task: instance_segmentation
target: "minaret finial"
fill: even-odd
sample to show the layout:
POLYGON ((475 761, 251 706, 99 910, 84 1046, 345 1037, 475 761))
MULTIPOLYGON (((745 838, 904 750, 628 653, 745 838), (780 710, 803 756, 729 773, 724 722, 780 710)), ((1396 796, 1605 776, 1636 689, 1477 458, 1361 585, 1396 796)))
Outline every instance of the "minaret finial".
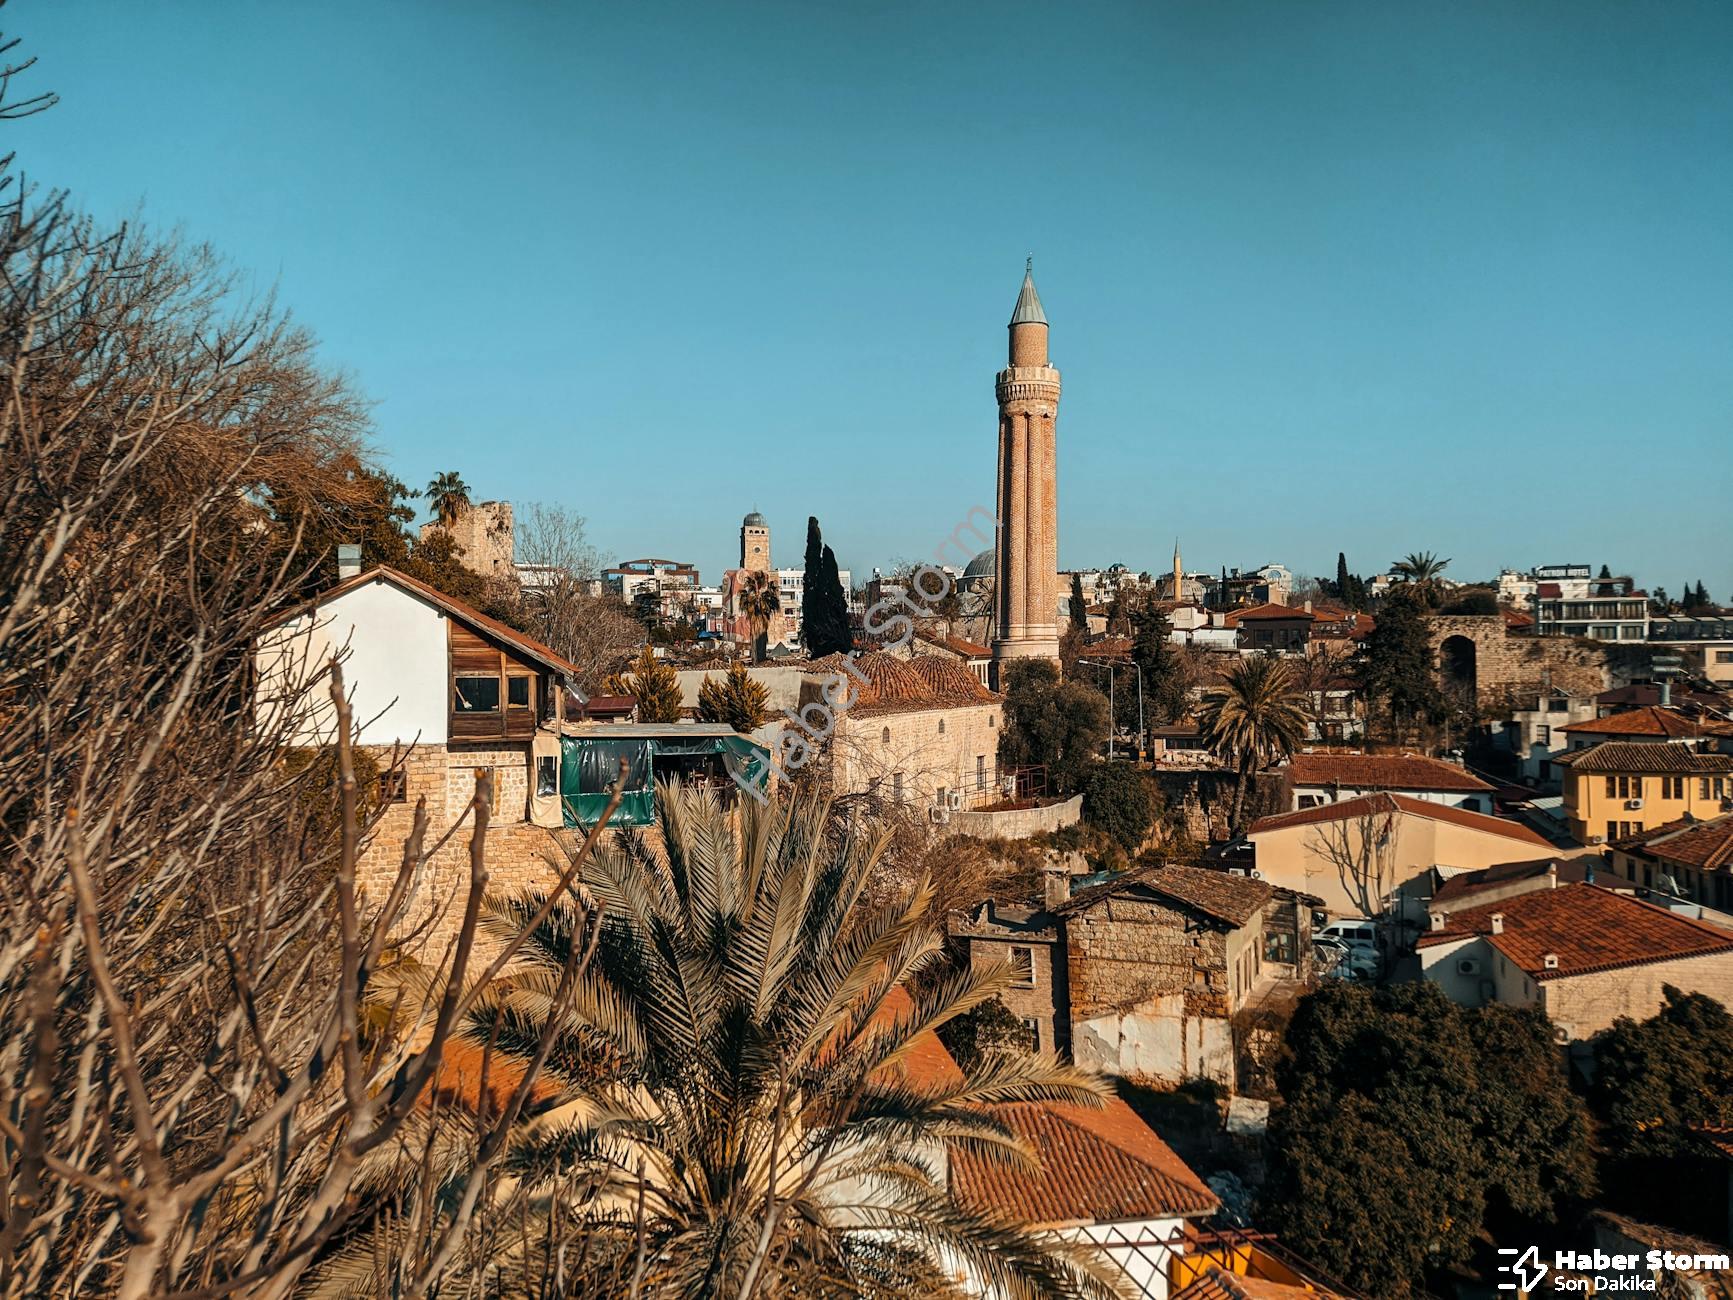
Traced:
POLYGON ((1026 258, 1026 275, 1032 275, 1032 255, 1028 255, 1026 258))

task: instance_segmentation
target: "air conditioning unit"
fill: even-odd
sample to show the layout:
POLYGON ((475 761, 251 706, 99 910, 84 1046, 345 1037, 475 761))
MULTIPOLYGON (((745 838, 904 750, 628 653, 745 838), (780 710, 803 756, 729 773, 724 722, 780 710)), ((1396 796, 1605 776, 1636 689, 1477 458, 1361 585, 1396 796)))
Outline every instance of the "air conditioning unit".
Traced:
POLYGON ((1238 877, 1246 877, 1251 874, 1247 868, 1239 867, 1228 867, 1225 874, 1238 877))
POLYGON ((1566 1045, 1570 1043, 1571 1039, 1570 1031, 1563 1027, 1555 1027, 1553 1034, 1555 1043, 1562 1045, 1566 1045))
POLYGON ((1248 874, 1251 879, 1262 880, 1264 877, 1262 872, 1254 868, 1249 870, 1248 874))
POLYGON ((1636 811, 1642 809, 1645 801, 1639 798, 1626 800, 1624 806, 1626 810, 1636 811))
POLYGON ((1460 976, 1478 976, 1480 972, 1480 961, 1475 958, 1462 958, 1457 961, 1457 971, 1460 976))
POLYGON ((961 790, 953 790, 948 792, 946 803, 947 808, 951 811, 961 811, 964 807, 964 797, 961 790))
POLYGON ((931 822, 935 824, 944 824, 949 822, 949 810, 944 807, 935 806, 929 809, 929 814, 931 822))
POLYGON ((1589 843, 1592 845, 1599 845, 1604 843, 1604 837, 1600 835, 1593 835, 1589 837, 1589 843))

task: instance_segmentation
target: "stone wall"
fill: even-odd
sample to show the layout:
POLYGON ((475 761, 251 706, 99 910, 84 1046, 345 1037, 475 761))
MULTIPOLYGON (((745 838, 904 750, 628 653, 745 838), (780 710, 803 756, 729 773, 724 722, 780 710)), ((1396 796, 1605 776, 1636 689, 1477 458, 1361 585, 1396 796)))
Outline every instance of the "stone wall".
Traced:
POLYGON ((892 800, 900 773, 903 803, 922 809, 934 805, 939 789, 963 791, 966 804, 997 800, 998 745, 1003 708, 996 702, 946 707, 913 707, 901 709, 851 709, 839 716, 829 743, 835 792, 839 795, 862 792, 874 787, 880 799, 892 800))
MULTIPOLYGON (((471 830, 467 823, 459 825, 473 796, 475 766, 493 766, 503 794, 496 794, 496 809, 485 840, 490 894, 547 890, 558 877, 553 863, 564 861, 558 833, 529 823, 524 819, 528 786, 526 748, 496 749, 480 746, 452 749, 428 745, 414 749, 403 760, 405 779, 404 799, 387 805, 363 848, 358 863, 358 883, 363 897, 381 902, 396 879, 418 799, 426 798, 429 818, 426 844, 430 847, 458 827, 422 867, 399 931, 424 930, 417 938, 429 960, 436 960, 458 933, 470 869, 471 830)), ((370 748, 382 771, 393 761, 390 749, 370 748)))
MULTIPOLYGON (((1196 843, 1204 844, 1227 839, 1235 784, 1234 773, 1216 769, 1158 769, 1149 774, 1158 788, 1168 821, 1196 843)), ((1248 825, 1261 816, 1287 810, 1285 777, 1278 773, 1257 773, 1248 784, 1244 822, 1248 825)))
POLYGON ((1484 711, 1508 713, 1513 696, 1536 691, 1545 678, 1560 693, 1583 697, 1651 676, 1651 656, 1665 647, 1567 637, 1509 636, 1502 615, 1431 615, 1427 620, 1430 645, 1442 682, 1445 674, 1444 643, 1459 636, 1473 643, 1477 700, 1484 711))
POLYGON ((1076 823, 1080 819, 1081 795, 1041 807, 990 812, 980 811, 955 812, 949 816, 949 832, 984 839, 1025 839, 1041 833, 1054 831, 1076 823))
POLYGON ((1229 1018, 1234 1007, 1233 964, 1246 944, 1258 944, 1262 917, 1238 932, 1199 927, 1186 912, 1152 901, 1114 897, 1065 917, 1067 979, 1070 993, 1072 1054, 1077 1064, 1153 1083, 1174 1084, 1202 1076, 1233 1086, 1234 1056, 1229 1018))
POLYGON ((420 532, 424 540, 434 530, 444 529, 461 549, 460 562, 467 568, 480 576, 515 580, 513 508, 508 501, 485 501, 472 504, 461 510, 449 526, 436 523, 425 524, 420 532))
POLYGON ((1726 1005, 1733 1005, 1733 954, 1719 953, 1544 981, 1539 984, 1541 1002, 1552 1022, 1574 1040, 1585 1039, 1608 1027, 1621 1015, 1640 1020, 1656 1015, 1663 1003, 1663 985, 1670 985, 1688 993, 1702 993, 1726 1005))

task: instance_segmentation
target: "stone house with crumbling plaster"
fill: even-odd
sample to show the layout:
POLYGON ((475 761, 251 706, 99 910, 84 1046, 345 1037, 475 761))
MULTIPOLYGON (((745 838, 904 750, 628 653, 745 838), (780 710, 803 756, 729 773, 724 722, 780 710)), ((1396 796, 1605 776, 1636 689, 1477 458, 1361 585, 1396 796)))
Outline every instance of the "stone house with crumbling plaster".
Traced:
POLYGON ((949 919, 949 938, 960 959, 974 966, 1008 962, 1019 976, 1000 1000, 1036 1033, 1040 1051, 1084 1065, 1152 1083, 1173 1084, 1203 1076, 1233 1088, 1237 1073, 1232 1018, 1274 983, 1311 978, 1311 913, 1316 900, 1248 877, 1187 866, 1162 866, 1131 872, 1038 909, 987 901, 949 919))
POLYGON ((1079 892, 1055 910, 1064 927, 1071 1028, 1071 1054, 1076 1064, 1152 1083, 1177 1084, 1201 1076, 1232 1087, 1236 1073, 1231 1021, 1262 977, 1264 912, 1274 893, 1267 882, 1200 868, 1165 866, 1132 873, 1079 892))

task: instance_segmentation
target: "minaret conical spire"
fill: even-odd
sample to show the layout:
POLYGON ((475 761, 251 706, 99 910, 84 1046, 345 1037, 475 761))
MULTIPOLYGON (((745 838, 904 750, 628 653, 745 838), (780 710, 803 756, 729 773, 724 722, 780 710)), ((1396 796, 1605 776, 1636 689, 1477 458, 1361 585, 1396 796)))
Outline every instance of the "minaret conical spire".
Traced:
POLYGON ((1009 324, 1015 326, 1021 324, 1048 324, 1041 302, 1032 278, 1032 256, 1026 260, 1026 274, 1009 324))

